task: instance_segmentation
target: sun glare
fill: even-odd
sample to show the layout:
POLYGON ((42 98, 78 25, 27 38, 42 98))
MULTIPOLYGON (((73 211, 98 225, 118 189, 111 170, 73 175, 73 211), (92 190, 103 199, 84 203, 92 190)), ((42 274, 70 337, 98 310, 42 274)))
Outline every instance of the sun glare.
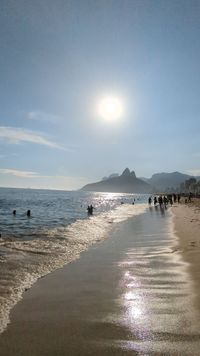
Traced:
POLYGON ((103 118, 109 121, 113 121, 119 119, 122 115, 123 110, 122 103, 119 98, 113 97, 105 97, 99 102, 98 111, 99 115, 103 118))

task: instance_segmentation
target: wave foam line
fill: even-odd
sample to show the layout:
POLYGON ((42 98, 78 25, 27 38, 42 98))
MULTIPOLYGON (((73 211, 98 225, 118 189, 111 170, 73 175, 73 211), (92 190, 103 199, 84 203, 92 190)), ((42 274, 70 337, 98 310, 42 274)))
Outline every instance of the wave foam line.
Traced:
POLYGON ((22 297, 24 291, 31 287, 38 279, 57 269, 62 267, 66 264, 72 262, 80 257, 80 253, 86 250, 95 243, 101 241, 107 237, 109 232, 114 224, 119 223, 127 219, 145 212, 146 208, 146 204, 132 205, 128 205, 124 204, 109 212, 105 213, 82 220, 78 220, 70 225, 50 230, 46 229, 42 231, 35 239, 27 241, 14 240, 9 238, 5 240, 1 239, 0 244, 0 286, 0 333, 4 331, 10 321, 9 317, 10 311, 22 297))

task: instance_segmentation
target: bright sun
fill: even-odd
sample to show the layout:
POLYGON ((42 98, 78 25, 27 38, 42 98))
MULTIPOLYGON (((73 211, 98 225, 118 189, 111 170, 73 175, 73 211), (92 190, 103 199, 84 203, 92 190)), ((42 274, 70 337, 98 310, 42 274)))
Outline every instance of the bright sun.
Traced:
POLYGON ((123 110, 122 103, 119 98, 113 97, 105 97, 99 102, 98 109, 99 115, 103 118, 109 121, 113 121, 118 119, 121 117, 123 110))

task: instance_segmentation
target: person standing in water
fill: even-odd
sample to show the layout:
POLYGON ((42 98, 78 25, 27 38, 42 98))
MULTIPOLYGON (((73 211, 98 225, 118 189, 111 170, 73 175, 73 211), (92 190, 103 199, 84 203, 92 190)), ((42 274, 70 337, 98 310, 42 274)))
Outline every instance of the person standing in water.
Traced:
POLYGON ((93 215, 93 210, 94 208, 91 204, 89 207, 88 205, 87 212, 88 210, 88 215, 93 215))

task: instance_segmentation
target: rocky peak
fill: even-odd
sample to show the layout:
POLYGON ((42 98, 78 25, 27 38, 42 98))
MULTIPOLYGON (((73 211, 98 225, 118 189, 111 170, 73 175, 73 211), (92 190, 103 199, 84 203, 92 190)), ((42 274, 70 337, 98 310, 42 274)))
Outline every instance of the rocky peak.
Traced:
POLYGON ((122 176, 130 176, 131 172, 130 172, 129 168, 127 168, 123 171, 122 176))
POLYGON ((130 175, 135 178, 136 178, 135 172, 133 171, 131 171, 130 175))

